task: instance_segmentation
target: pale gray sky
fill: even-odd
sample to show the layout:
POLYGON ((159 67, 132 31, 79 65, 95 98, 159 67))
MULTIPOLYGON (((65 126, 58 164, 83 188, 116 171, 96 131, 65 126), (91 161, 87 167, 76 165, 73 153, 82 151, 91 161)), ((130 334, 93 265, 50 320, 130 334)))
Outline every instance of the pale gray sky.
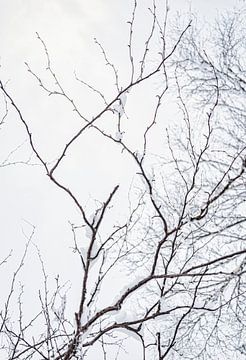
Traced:
MULTIPOLYGON (((50 83, 45 73, 45 56, 35 33, 38 32, 45 42, 49 50, 52 62, 57 74, 70 94, 74 97, 84 112, 91 115, 101 108, 102 103, 95 103, 91 95, 87 97, 73 78, 74 70, 87 81, 98 86, 109 95, 115 95, 115 91, 110 82, 110 76, 98 49, 92 40, 96 36, 105 46, 113 60, 121 67, 122 82, 130 66, 123 63, 127 56, 128 28, 126 22, 131 14, 132 0, 96 0, 0 0, 0 74, 3 81, 9 80, 8 89, 21 109, 33 132, 34 140, 41 152, 50 161, 56 157, 61 147, 80 125, 80 121, 61 98, 48 97, 41 90, 27 71, 23 62, 27 61, 34 71, 41 74, 50 83)), ((40 248, 46 262, 47 271, 54 275, 59 271, 65 281, 74 275, 76 265, 71 249, 72 244, 68 220, 74 222, 79 221, 79 215, 70 200, 50 183, 39 166, 19 166, 0 168, 0 206, 2 255, 6 255, 10 249, 14 249, 16 256, 23 248, 26 240, 22 233, 22 227, 28 232, 28 226, 24 219, 37 226, 35 241, 40 248)), ((73 146, 73 154, 69 153, 60 176, 69 183, 82 200, 91 207, 94 199, 103 200, 115 184, 125 177, 128 181, 121 187, 121 194, 125 194, 135 172, 134 164, 113 144, 107 143, 98 136, 90 133, 73 146)), ((172 15, 179 11, 181 15, 191 8, 203 19, 209 20, 217 13, 241 2, 232 0, 169 0, 172 15)), ((26 139, 26 134, 12 110, 5 126, 0 130, 0 161, 5 159, 7 154, 26 139)), ((36 283, 35 271, 39 272, 38 265, 30 261, 24 272, 24 278, 28 282, 27 291, 36 283)), ((23 160, 30 154, 30 150, 25 143, 16 153, 13 159, 23 160)), ((14 259, 6 268, 9 275, 14 268, 16 263, 14 259)), ((129 99, 129 109, 134 113, 136 104, 129 99)), ((137 130, 136 126, 130 124, 133 140, 137 130)), ((139 17, 138 29, 144 28, 145 24, 139 17)), ((112 125, 113 117, 111 113, 107 121, 112 125)), ((75 281, 75 289, 81 284, 75 281)), ((143 0, 142 3, 148 4, 149 0, 143 0)), ((139 108, 139 116, 144 115, 139 108)))
MULTIPOLYGON (((1 78, 5 81, 9 80, 8 88, 31 126, 34 138, 41 152, 50 160, 54 159, 62 145, 79 126, 80 122, 61 99, 44 95, 26 69, 24 62, 27 61, 34 70, 45 77, 45 56, 35 33, 39 33, 46 43, 57 74, 68 90, 76 99, 85 113, 93 114, 103 104, 96 104, 91 97, 86 97, 73 79, 73 70, 77 71, 78 75, 110 94, 114 95, 113 87, 109 83, 110 76, 98 49, 92 40, 95 36, 104 44, 110 55, 121 67, 121 75, 127 74, 129 67, 124 65, 127 52, 128 20, 131 13, 132 1, 98 0, 87 1, 71 0, 0 0, 0 25, 1 23, 0 48, 1 78)), ((23 218, 37 225, 37 239, 45 250, 48 243, 51 247, 47 255, 52 260, 55 248, 69 247, 67 219, 73 219, 76 215, 70 201, 51 185, 38 167, 19 167, 1 169, 1 205, 1 216, 4 225, 2 229, 5 239, 5 251, 13 246, 21 249, 24 242, 20 230, 23 218), (57 203, 59 210, 57 215, 57 203)), ((118 182, 127 173, 134 174, 134 167, 113 144, 107 144, 97 136, 85 137, 74 146, 74 153, 66 164, 66 170, 63 175, 68 181, 72 181, 74 187, 86 202, 88 197, 104 199, 102 194, 108 193, 114 184, 118 182), (102 160, 106 158, 111 159, 105 164, 102 160)), ((203 18, 210 20, 214 14, 239 3, 233 0, 170 0, 171 15, 178 11, 182 14, 192 8, 203 18)), ((0 131, 1 151, 0 158, 4 159, 10 151, 26 140, 26 135, 12 111, 5 128, 0 131)), ((26 144, 16 154, 18 160, 30 154, 26 144)), ((141 19, 141 13, 138 22, 138 30, 144 29, 145 24, 141 19)), ((129 107, 134 108, 135 104, 129 100, 129 107)), ((143 0, 140 5, 150 2, 143 0)), ((132 129, 134 139, 134 125, 132 129)))

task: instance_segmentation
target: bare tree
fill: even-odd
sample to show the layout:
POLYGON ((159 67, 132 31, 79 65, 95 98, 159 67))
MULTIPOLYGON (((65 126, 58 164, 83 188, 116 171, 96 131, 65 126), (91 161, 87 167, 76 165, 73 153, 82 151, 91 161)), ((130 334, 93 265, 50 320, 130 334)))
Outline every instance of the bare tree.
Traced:
POLYGON ((80 278, 81 290, 77 295, 77 307, 72 318, 67 317, 68 288, 57 277, 55 291, 51 294, 48 285, 46 269, 40 252, 37 248, 43 276, 44 289, 39 291, 40 310, 30 321, 22 311, 22 287, 19 292, 17 307, 11 316, 10 300, 14 291, 17 277, 23 265, 35 228, 27 236, 27 247, 12 280, 10 292, 1 311, 1 350, 8 359, 123 359, 131 337, 137 340, 136 347, 140 359, 199 359, 230 358, 234 352, 238 359, 245 357, 245 270, 246 262, 245 231, 245 190, 246 146, 239 130, 244 132, 245 110, 243 99, 245 88, 245 67, 241 56, 245 45, 238 29, 238 24, 244 25, 241 14, 227 15, 219 19, 207 51, 200 41, 190 20, 176 32, 169 23, 169 7, 157 8, 155 1, 148 10, 150 18, 148 32, 141 46, 135 42, 138 6, 135 0, 129 26, 128 57, 129 75, 127 80, 122 80, 118 69, 110 59, 107 51, 99 41, 95 41, 107 66, 113 74, 115 96, 109 98, 104 90, 98 89, 75 74, 74 80, 94 95, 94 100, 102 109, 90 116, 84 113, 83 105, 75 101, 62 83, 52 64, 47 45, 38 33, 37 37, 44 51, 47 77, 43 78, 26 62, 27 70, 47 96, 60 97, 69 105, 80 121, 80 127, 63 146, 56 159, 50 162, 39 149, 36 134, 32 132, 32 120, 25 117, 22 107, 12 96, 8 86, 0 81, 0 86, 7 108, 0 125, 7 119, 9 105, 13 108, 26 133, 29 145, 53 185, 66 194, 79 213, 80 223, 70 222, 73 250, 80 260, 81 266, 80 278), (118 218, 113 208, 124 206, 127 198, 118 195, 125 180, 113 186, 107 197, 97 201, 93 213, 88 211, 78 192, 63 179, 61 170, 67 154, 73 152, 74 145, 91 131, 110 143, 134 164, 134 177, 128 193, 128 212, 118 218), (125 273, 131 279, 126 285, 113 289, 106 306, 100 303, 107 290, 104 283, 113 272, 125 273), (142 88, 151 99, 151 109, 147 103, 148 115, 140 121, 137 133, 132 141, 132 130, 129 120, 138 118, 137 107, 144 108, 144 101, 138 104, 135 100, 142 88), (112 126, 106 125, 109 118, 114 120, 112 126), (135 110, 127 109, 131 100, 135 110))

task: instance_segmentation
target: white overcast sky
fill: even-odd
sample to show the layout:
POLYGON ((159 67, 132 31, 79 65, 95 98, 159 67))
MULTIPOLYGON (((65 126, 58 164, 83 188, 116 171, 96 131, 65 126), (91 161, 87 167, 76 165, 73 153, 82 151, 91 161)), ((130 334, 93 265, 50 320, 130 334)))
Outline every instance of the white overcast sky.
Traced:
MULTIPOLYGON (((94 37, 101 41, 114 59, 122 68, 122 74, 128 71, 123 62, 127 52, 128 34, 127 20, 129 20, 133 1, 126 0, 0 0, 0 77, 4 82, 8 81, 8 89, 13 96, 31 127, 37 145, 48 161, 54 159, 61 146, 78 127, 80 123, 60 98, 48 98, 38 87, 24 65, 25 60, 37 72, 44 75, 45 57, 36 35, 37 31, 47 45, 57 74, 75 98, 77 86, 74 84, 73 75, 74 70, 87 81, 94 83, 110 95, 115 95, 108 85, 108 74, 101 56, 93 41, 94 37)), ((1 228, 2 256, 6 255, 12 247, 20 255, 26 240, 22 233, 22 229, 27 232, 30 230, 25 220, 37 226, 35 240, 42 252, 46 261, 48 270, 53 274, 61 272, 65 280, 70 278, 68 267, 75 267, 72 252, 67 250, 71 245, 71 236, 67 220, 75 222, 79 216, 68 198, 54 188, 49 182, 43 171, 38 166, 15 166, 0 169, 0 217, 2 224, 1 228)), ((119 166, 119 159, 123 154, 113 146, 98 142, 98 138, 85 139, 74 146, 74 153, 67 164, 66 171, 62 175, 67 183, 71 183, 77 193, 81 192, 81 200, 86 201, 95 198, 102 200, 123 177, 134 172, 134 166, 124 158, 119 166), (108 167, 100 161, 100 157, 108 159, 108 167)), ((208 21, 225 8, 229 9, 241 2, 232 0, 168 0, 171 11, 170 17, 178 11, 181 15, 190 10, 197 12, 200 18, 208 21)), ((12 111, 5 126, 0 132, 0 161, 4 160, 7 154, 26 139, 25 132, 12 111)), ((101 107, 81 94, 81 108, 90 114, 101 107)), ((39 268, 30 261, 24 274, 29 283, 28 293, 36 280, 30 274, 30 266, 35 272, 39 268)), ((27 157, 30 151, 25 143, 15 155, 18 161, 27 157)), ((140 15, 138 27, 140 31, 146 26, 140 15)), ((16 263, 13 260, 8 269, 9 273, 13 270, 16 263)), ((139 3, 148 4, 152 1, 138 0, 139 3)), ((130 175, 127 184, 132 180, 130 175)))
MULTIPOLYGON (((34 70, 42 75, 45 67, 45 57, 35 32, 43 38, 49 50, 54 69, 68 91, 71 89, 76 96, 76 86, 73 77, 74 69, 84 79, 113 95, 112 86, 108 87, 108 73, 103 60, 93 41, 94 37, 104 44, 105 48, 122 69, 122 75, 128 68, 123 64, 127 51, 128 21, 130 17, 133 1, 126 0, 0 0, 0 48, 1 80, 8 81, 8 87, 31 127, 37 145, 48 161, 54 159, 61 146, 78 127, 80 123, 59 98, 47 99, 28 72, 23 62, 27 61, 34 70), (56 125, 59 117, 59 126, 56 125)), ((40 227, 40 238, 50 227, 56 236, 62 237, 64 228, 59 232, 60 216, 52 218, 54 225, 42 226, 50 221, 49 210, 55 214, 55 202, 64 201, 69 210, 71 205, 63 196, 53 189, 40 169, 35 167, 3 168, 0 177, 1 204, 5 204, 0 210, 4 226, 2 230, 8 241, 5 242, 7 248, 12 247, 16 240, 16 234, 20 235, 21 219, 25 219, 40 227)), ((103 193, 108 193, 112 187, 126 172, 124 167, 128 166, 129 173, 133 170, 130 164, 123 163, 117 167, 120 152, 110 145, 105 147, 85 138, 82 143, 75 145, 74 156, 69 159, 68 170, 70 175, 67 180, 73 180, 76 191, 84 192, 84 199, 89 196, 96 198, 103 193), (110 167, 106 169, 104 164, 98 160, 98 150, 101 146, 100 155, 105 158, 113 153, 117 155, 110 158, 110 167), (87 167, 91 171, 82 171, 87 167)), ((169 5, 171 10, 170 17, 178 11, 181 15, 190 10, 197 12, 200 18, 208 20, 226 8, 230 9, 241 1, 227 0, 170 0, 169 5)), ((0 142, 1 146, 0 159, 4 160, 8 153, 24 141, 27 137, 12 111, 5 127, 0 133, 0 142)), ((93 115, 100 106, 81 95, 80 104, 82 109, 93 115)), ((145 20, 139 12, 138 31, 144 31, 145 20)), ((16 154, 18 160, 29 151, 25 144, 16 154)), ((138 0, 140 5, 150 4, 149 0, 138 0)), ((70 210, 63 213, 64 221, 68 216, 70 210)), ((20 247, 24 244, 18 240, 20 247)))

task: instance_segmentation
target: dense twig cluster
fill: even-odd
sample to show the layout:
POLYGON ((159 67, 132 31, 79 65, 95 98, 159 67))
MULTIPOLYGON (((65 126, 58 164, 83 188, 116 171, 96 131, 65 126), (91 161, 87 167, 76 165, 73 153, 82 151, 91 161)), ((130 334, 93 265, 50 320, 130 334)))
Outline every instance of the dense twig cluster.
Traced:
POLYGON ((75 74, 75 80, 92 92, 104 104, 101 110, 91 118, 84 114, 79 105, 67 93, 53 68, 47 47, 41 37, 37 35, 43 47, 47 62, 46 69, 54 84, 54 89, 47 86, 38 74, 26 63, 28 71, 49 96, 62 96, 70 105, 83 124, 64 146, 56 160, 50 165, 39 150, 34 140, 29 122, 5 85, 0 82, 6 110, 0 122, 0 127, 6 121, 10 104, 14 108, 19 119, 26 131, 30 147, 52 183, 69 197, 81 215, 81 223, 77 225, 70 223, 73 240, 73 249, 81 261, 81 291, 78 295, 78 306, 73 319, 67 319, 65 315, 67 293, 57 281, 56 291, 50 296, 45 268, 40 255, 40 260, 44 281, 44 296, 40 293, 40 312, 27 324, 22 309, 21 291, 19 299, 19 327, 11 323, 9 303, 16 284, 16 278, 24 262, 33 233, 29 237, 26 249, 19 266, 13 276, 10 292, 0 316, 1 345, 9 359, 87 359, 95 344, 100 344, 102 353, 99 358, 111 359, 111 351, 116 351, 115 360, 124 348, 123 332, 139 340, 142 350, 141 359, 177 359, 182 356, 188 359, 215 358, 220 351, 229 356, 231 351, 245 354, 245 344, 237 335, 244 331, 245 313, 245 273, 246 265, 245 228, 246 218, 244 214, 246 145, 236 137, 233 128, 222 129, 223 122, 227 123, 228 111, 235 126, 241 126, 246 113, 242 103, 235 105, 231 97, 245 94, 245 75, 243 66, 236 50, 238 37, 232 35, 236 27, 235 19, 224 18, 218 25, 217 47, 220 57, 216 58, 202 49, 192 36, 190 21, 177 35, 175 42, 168 43, 168 19, 169 9, 166 4, 164 18, 159 15, 155 0, 150 10, 151 22, 140 62, 134 59, 134 41, 138 4, 135 0, 129 27, 129 41, 128 45, 130 69, 129 82, 121 86, 118 70, 110 60, 104 47, 96 40, 106 64, 113 71, 117 92, 114 98, 108 100, 105 94, 75 74), (63 182, 57 175, 66 155, 81 136, 90 129, 111 142, 133 160, 139 180, 126 221, 112 224, 106 234, 103 228, 107 220, 107 215, 115 201, 121 201, 117 196, 120 184, 115 185, 91 216, 72 188, 63 182), (142 134, 137 134, 142 140, 142 148, 136 151, 127 139, 127 127, 123 124, 127 106, 122 96, 131 96, 133 90, 146 83, 151 84, 151 79, 162 79, 150 117, 142 134), (151 155, 152 138, 155 128, 160 125, 163 117, 163 101, 168 101, 170 95, 175 96, 179 109, 172 126, 165 131, 164 155, 157 157, 151 155), (133 281, 119 291, 116 297, 106 306, 99 309, 97 303, 102 295, 105 278, 118 267, 131 269, 133 281), (117 115, 118 123, 116 134, 104 129, 102 117, 117 115), (36 324, 41 327, 40 318, 45 318, 44 331, 37 337, 30 337, 30 328, 36 324), (150 70, 149 59, 153 59, 157 38, 161 47, 156 56, 159 60, 150 70), (194 102, 198 100, 201 108, 197 110, 194 102), (194 95, 194 101, 186 96, 194 95))

